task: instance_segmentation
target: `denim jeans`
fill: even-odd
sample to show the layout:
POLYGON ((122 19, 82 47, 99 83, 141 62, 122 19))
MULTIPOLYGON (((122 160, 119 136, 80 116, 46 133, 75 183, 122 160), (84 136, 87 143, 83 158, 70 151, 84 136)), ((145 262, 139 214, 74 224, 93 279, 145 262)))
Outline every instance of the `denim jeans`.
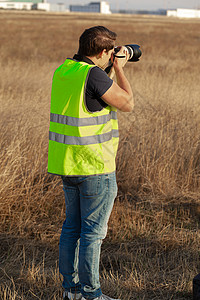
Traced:
POLYGON ((116 176, 114 171, 113 173, 100 175, 88 176, 76 176, 71 177, 63 176, 63 189, 65 194, 66 212, 66 218, 63 224, 60 240, 59 249, 59 268, 60 272, 63 276, 63 286, 66 291, 75 292, 81 292, 84 297, 88 299, 92 299, 100 296, 102 293, 99 280, 99 263, 102 239, 104 239, 107 233, 107 225, 113 206, 117 191, 116 176))

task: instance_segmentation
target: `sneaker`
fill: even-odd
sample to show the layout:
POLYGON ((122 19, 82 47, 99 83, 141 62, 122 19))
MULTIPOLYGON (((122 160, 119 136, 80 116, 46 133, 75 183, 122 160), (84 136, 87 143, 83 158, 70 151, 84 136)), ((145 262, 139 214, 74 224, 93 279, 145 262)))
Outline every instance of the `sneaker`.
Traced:
MULTIPOLYGON (((96 298, 91 299, 93 300, 121 300, 119 299, 114 299, 106 295, 102 294, 102 295, 96 298)), ((82 297, 81 300, 88 300, 86 298, 82 297)))
POLYGON ((63 300, 80 300, 82 298, 82 294, 80 293, 73 293, 65 291, 63 294, 63 300))

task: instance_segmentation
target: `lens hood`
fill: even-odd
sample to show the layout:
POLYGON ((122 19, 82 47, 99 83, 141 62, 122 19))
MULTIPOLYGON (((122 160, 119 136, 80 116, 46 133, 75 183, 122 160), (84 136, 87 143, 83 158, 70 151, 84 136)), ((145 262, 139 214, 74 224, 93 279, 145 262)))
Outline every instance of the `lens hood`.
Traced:
POLYGON ((142 54, 141 49, 140 51, 140 46, 136 44, 127 44, 129 45, 125 45, 125 46, 128 50, 130 57, 128 61, 132 62, 139 61, 139 59, 142 54))

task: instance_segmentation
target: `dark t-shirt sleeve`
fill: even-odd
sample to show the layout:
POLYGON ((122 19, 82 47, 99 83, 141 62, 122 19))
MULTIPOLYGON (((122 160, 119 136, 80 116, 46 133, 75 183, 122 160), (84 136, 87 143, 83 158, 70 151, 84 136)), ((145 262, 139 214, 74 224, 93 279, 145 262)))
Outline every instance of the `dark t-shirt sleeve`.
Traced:
POLYGON ((107 106, 107 105, 101 98, 102 95, 112 86, 113 80, 109 78, 105 71, 96 66, 90 69, 90 71, 86 87, 86 105, 89 111, 93 112, 102 110, 103 108, 107 106))

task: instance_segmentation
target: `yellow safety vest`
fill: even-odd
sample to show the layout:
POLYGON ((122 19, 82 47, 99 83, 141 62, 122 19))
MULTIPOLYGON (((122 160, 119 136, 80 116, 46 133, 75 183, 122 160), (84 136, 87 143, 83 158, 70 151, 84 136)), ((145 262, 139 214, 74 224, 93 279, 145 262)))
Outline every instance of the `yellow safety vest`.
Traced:
POLYGON ((85 104, 85 92, 89 71, 95 65, 90 65, 84 62, 77 62, 68 58, 55 72, 53 77, 51 97, 50 125, 49 132, 48 167, 48 172, 59 175, 80 176, 110 173, 116 170, 115 161, 119 139, 118 130, 117 111, 114 107, 108 106, 100 111, 94 112, 89 112, 85 104))

